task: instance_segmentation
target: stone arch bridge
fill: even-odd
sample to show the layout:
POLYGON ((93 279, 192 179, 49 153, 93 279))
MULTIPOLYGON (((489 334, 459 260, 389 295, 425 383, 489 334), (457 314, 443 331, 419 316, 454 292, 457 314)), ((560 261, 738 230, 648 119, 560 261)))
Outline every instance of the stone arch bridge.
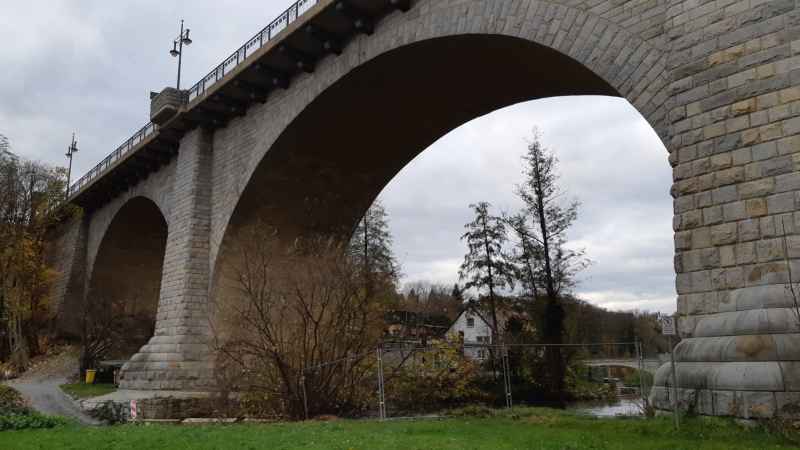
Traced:
MULTIPOLYGON (((680 403, 706 414, 730 414, 729 404, 762 405, 782 416, 800 415, 800 335, 790 299, 784 293, 788 259, 796 270, 800 252, 800 1, 794 0, 302 0, 262 31, 187 92, 167 89, 153 98, 150 123, 70 189, 69 201, 87 209, 83 219, 57 228, 54 263, 60 274, 52 291, 56 304, 67 316, 89 289, 136 293, 157 316, 155 336, 125 365, 123 387, 137 389, 200 389, 213 385, 213 367, 204 343, 210 332, 205 312, 222 262, 255 223, 270 225, 287 239, 314 233, 349 234, 371 201, 402 167, 442 135, 473 118, 515 103, 552 96, 588 94, 625 97, 653 127, 667 147, 673 172, 676 290, 682 340, 676 351, 680 403)), ((653 398, 658 407, 669 407, 668 378, 661 368, 653 398)))
POLYGON ((643 371, 655 374, 661 365, 658 359, 653 360, 649 359, 641 361, 629 358, 600 358, 596 359, 580 360, 580 363, 588 367, 624 367, 643 371))

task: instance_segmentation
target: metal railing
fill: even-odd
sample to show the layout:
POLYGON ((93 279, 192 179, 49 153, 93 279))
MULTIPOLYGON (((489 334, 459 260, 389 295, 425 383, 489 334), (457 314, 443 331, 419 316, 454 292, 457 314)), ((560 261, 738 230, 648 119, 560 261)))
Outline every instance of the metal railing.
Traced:
POLYGON ((231 55, 201 80, 189 89, 189 101, 191 101, 204 92, 212 85, 218 81, 277 34, 288 26, 320 0, 299 0, 291 6, 241 47, 231 55))
MULTIPOLYGON (((268 25, 191 88, 189 90, 189 102, 197 97, 257 50, 298 18, 321 0, 298 0, 268 25)), ((68 188, 67 198, 86 185, 114 162, 119 159, 159 127, 151 122, 146 125, 76 182, 68 188)))
POLYGON ((82 187, 86 185, 94 178, 100 174, 104 170, 127 153, 136 145, 143 140, 153 132, 158 129, 157 125, 151 122, 146 125, 99 163, 76 182, 70 186, 67 195, 69 197, 82 187))

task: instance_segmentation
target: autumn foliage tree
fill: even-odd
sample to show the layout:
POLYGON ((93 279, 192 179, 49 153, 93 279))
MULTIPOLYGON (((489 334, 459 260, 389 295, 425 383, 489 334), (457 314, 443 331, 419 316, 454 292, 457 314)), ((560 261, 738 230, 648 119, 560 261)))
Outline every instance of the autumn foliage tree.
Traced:
POLYGON ((65 178, 63 170, 37 161, 19 157, 11 153, 7 139, 0 134, 0 239, 0 360, 8 360, 24 371, 27 367, 29 357, 39 353, 39 331, 46 323, 50 307, 48 295, 50 285, 55 273, 45 265, 45 254, 47 246, 47 231, 60 221, 80 214, 80 210, 72 206, 55 208, 64 198, 65 178))

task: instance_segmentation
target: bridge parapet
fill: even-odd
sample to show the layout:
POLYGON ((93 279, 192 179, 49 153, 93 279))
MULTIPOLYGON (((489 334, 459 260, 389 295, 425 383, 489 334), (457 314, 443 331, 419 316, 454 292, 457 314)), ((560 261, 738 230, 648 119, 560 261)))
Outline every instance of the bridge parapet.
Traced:
POLYGON ((407 11, 410 7, 410 0, 392 0, 388 2, 366 0, 347 3, 330 0, 299 0, 236 51, 190 89, 182 92, 169 88, 158 95, 151 106, 151 121, 69 188, 67 200, 90 210, 99 208, 167 163, 178 153, 181 137, 201 124, 225 128, 230 118, 243 116, 252 102, 265 103, 268 91, 272 89, 287 89, 293 74, 299 71, 313 72, 316 59, 327 53, 341 53, 341 41, 357 31, 370 35, 373 30, 372 22, 389 8, 407 11), (144 138, 155 132, 158 138, 144 142, 144 138), (300 16, 308 17, 301 23, 296 23, 300 16), (124 158, 124 164, 115 163, 124 158))
POLYGON ((181 107, 188 103, 188 92, 184 90, 180 90, 172 88, 165 88, 162 92, 156 95, 151 101, 150 117, 152 123, 162 125, 177 114, 179 113, 181 107))

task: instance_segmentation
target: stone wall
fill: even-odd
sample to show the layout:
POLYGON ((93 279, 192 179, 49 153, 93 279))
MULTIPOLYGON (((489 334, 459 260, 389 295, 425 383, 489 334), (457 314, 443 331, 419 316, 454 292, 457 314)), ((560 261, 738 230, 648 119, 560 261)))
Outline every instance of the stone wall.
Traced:
MULTIPOLYGON (((675 350, 681 407, 704 414, 750 416, 755 405, 763 405, 767 416, 797 417, 796 404, 800 398, 799 331, 783 286, 789 281, 786 259, 795 260, 800 256, 798 192, 800 185, 800 135, 800 57, 798 4, 794 1, 753 1, 719 2, 673 1, 668 11, 665 31, 670 41, 669 134, 670 161, 674 168, 675 269, 680 331, 685 338, 675 350)), ((671 395, 668 366, 657 373, 653 399, 657 407, 669 409, 671 395)), ((800 276, 795 265, 792 276, 800 276)))

